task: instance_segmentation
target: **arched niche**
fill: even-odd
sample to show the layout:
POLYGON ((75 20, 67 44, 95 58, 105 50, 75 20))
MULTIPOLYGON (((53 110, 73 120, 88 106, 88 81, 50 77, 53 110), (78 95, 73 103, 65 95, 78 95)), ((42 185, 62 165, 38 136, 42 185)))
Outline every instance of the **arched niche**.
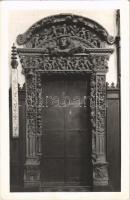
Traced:
POLYGON ((42 89, 41 76, 47 74, 53 76, 61 74, 67 76, 77 74, 84 76, 90 75, 90 108, 91 112, 90 116, 91 122, 92 150, 91 156, 93 167, 93 187, 109 186, 108 165, 106 158, 106 80, 106 74, 108 70, 108 62, 110 55, 114 50, 108 46, 113 44, 115 41, 113 37, 109 35, 105 28, 104 28, 96 22, 90 19, 71 14, 61 14, 52 16, 42 19, 29 28, 25 33, 18 35, 17 40, 17 44, 22 46, 21 48, 17 48, 17 52, 20 58, 26 82, 26 159, 24 173, 24 187, 40 187, 40 158, 42 154, 41 142, 42 132, 42 115, 41 113, 43 104, 42 99, 42 89))

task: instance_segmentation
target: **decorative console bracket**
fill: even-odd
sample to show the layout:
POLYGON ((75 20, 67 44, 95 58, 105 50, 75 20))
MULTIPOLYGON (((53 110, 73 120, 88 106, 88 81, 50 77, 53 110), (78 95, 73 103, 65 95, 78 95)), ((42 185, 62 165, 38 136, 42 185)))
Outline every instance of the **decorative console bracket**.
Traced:
POLYGON ((106 73, 108 69, 108 62, 110 54, 114 51, 111 49, 105 47, 115 42, 114 38, 108 34, 106 30, 99 24, 89 19, 79 16, 62 14, 45 18, 35 24, 23 34, 17 37, 17 43, 24 46, 17 49, 22 65, 26 80, 26 159, 24 177, 24 183, 25 187, 38 187, 40 184, 40 171, 39 164, 40 166, 41 147, 42 125, 42 115, 41 113, 43 104, 42 99, 42 74, 47 74, 51 75, 60 74, 68 75, 77 74, 84 75, 90 74, 90 88, 91 98, 90 103, 91 113, 92 151, 93 175, 93 186, 107 186, 109 181, 108 174, 108 164, 106 160, 105 133, 106 105, 106 73))

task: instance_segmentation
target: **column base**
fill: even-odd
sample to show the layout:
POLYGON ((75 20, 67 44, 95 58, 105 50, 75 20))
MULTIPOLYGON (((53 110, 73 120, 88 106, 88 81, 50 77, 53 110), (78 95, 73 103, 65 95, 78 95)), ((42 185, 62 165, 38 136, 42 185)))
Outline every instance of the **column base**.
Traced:
POLYGON ((38 160, 34 158, 31 158, 27 159, 27 160, 24 166, 24 188, 28 189, 31 188, 29 189, 34 188, 39 188, 40 184, 40 164, 38 160))
POLYGON ((92 192, 113 192, 112 187, 111 185, 102 186, 104 185, 100 186, 93 186, 92 192))
POLYGON ((108 163, 106 162, 96 162, 94 163, 93 164, 93 187, 96 188, 108 188, 109 186, 108 170, 108 163))

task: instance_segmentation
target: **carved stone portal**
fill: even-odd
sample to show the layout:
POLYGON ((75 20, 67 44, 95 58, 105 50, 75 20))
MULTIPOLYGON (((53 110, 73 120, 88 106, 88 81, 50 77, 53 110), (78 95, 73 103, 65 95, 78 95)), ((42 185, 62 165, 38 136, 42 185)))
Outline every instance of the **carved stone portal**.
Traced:
POLYGON ((57 15, 46 18, 36 23, 23 34, 17 37, 17 43, 24 46, 17 49, 26 79, 26 159, 24 177, 24 183, 25 187, 40 186, 40 173, 39 168, 40 162, 40 158, 42 154, 41 149, 42 123, 42 117, 41 113, 43 104, 42 99, 42 87, 41 78, 42 74, 48 74, 54 76, 57 74, 63 74, 68 76, 74 74, 86 75, 90 74, 91 79, 90 84, 91 98, 90 102, 91 116, 92 150, 93 176, 93 186, 104 186, 108 185, 109 178, 108 177, 108 164, 106 160, 105 134, 106 102, 106 73, 108 69, 108 61, 110 55, 114 50, 106 47, 106 45, 114 43, 114 38, 108 34, 106 30, 99 24, 89 19, 74 15, 67 15, 57 15))

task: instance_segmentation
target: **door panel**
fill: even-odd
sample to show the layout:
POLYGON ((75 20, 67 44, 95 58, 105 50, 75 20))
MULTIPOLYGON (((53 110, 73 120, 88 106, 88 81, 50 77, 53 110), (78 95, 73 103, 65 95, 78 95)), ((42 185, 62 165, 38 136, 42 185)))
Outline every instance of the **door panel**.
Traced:
POLYGON ((44 152, 43 156, 46 157, 62 157, 60 156, 64 157, 64 132, 62 131, 47 131, 44 137, 43 138, 43 154, 44 152))
POLYGON ((64 182, 64 161, 63 157, 62 159, 58 159, 54 158, 56 159, 50 158, 52 159, 47 158, 45 159, 43 159, 42 168, 42 176, 44 184, 50 184, 56 182, 64 182))
POLYGON ((46 130, 64 130, 64 112, 63 108, 55 107, 47 107, 43 109, 43 125, 44 127, 43 131, 46 130))
POLYGON ((90 155, 86 155, 89 154, 90 152, 90 151, 88 152, 89 141, 87 136, 86 131, 67 131, 65 135, 65 156, 68 157, 85 157, 90 155))
POLYGON ((44 102, 42 120, 43 118, 43 133, 42 146, 43 152, 41 168, 41 174, 42 184, 47 186, 52 185, 66 185, 71 186, 71 184, 80 186, 84 185, 88 186, 90 183, 92 173, 91 172, 91 136, 89 123, 88 110, 86 102, 86 98, 88 95, 88 81, 84 80, 70 80, 68 79, 60 80, 53 79, 47 80, 43 79, 43 98, 44 102))
POLYGON ((88 168, 87 164, 89 161, 85 158, 74 158, 72 159, 66 159, 65 162, 65 182, 76 184, 77 182, 77 185, 87 185, 90 180, 86 180, 91 178, 89 176, 90 172, 90 169, 89 171, 90 165, 88 168))
POLYGON ((68 130, 86 130, 87 128, 87 110, 86 108, 74 107, 76 108, 70 107, 68 108, 66 108, 65 111, 65 128, 68 130))

